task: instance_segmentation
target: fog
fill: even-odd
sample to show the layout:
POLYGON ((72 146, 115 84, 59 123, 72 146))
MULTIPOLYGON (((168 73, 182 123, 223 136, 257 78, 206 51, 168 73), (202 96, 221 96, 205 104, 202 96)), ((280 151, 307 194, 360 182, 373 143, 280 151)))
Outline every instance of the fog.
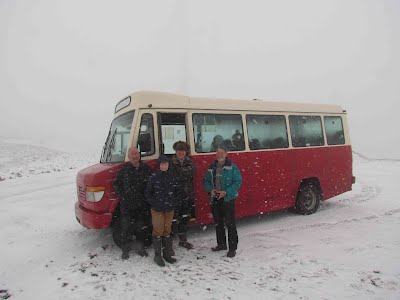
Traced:
POLYGON ((340 104, 348 111, 353 149, 370 157, 399 158, 400 135, 396 132, 400 93, 400 0, 265 1, 14 1, 0 0, 0 139, 19 139, 68 151, 100 151, 111 121, 115 104, 126 95, 138 90, 157 90, 204 97, 261 98, 266 100, 340 104))

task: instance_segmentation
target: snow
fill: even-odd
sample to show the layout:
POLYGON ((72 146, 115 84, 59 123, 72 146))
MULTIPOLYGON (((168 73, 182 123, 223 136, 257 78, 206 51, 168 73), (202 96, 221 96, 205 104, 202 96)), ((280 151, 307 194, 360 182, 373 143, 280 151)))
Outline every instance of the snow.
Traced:
POLYGON ((0 175, 6 180, 0 181, 0 291, 0 299, 11 295, 10 299, 162 299, 389 299, 400 299, 400 206, 397 187, 400 176, 400 161, 368 160, 360 156, 355 156, 354 168, 357 181, 352 191, 324 202, 317 213, 309 216, 300 216, 285 210, 238 221, 239 247, 236 258, 228 259, 225 252, 214 253, 209 249, 216 244, 213 226, 198 226, 190 229, 189 238, 196 248, 189 251, 175 246, 178 263, 161 268, 155 265, 151 248, 149 257, 144 258, 132 254, 127 262, 120 259, 120 250, 113 244, 110 230, 91 230, 83 228, 75 221, 74 204, 76 197, 75 177, 77 170, 97 161, 96 155, 78 156, 41 147, 0 142, 0 175))
POLYGON ((17 177, 23 177, 45 173, 53 173, 68 169, 76 169, 77 167, 95 163, 99 161, 99 155, 80 153, 67 153, 51 149, 38 145, 33 145, 21 143, 17 143, 12 140, 1 139, 0 146, 0 181, 7 179, 13 179, 17 177))

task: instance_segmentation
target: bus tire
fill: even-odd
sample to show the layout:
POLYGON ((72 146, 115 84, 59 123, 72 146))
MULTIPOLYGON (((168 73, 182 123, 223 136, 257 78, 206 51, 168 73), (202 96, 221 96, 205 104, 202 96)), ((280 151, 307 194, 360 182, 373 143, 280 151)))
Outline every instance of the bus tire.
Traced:
POLYGON ((305 183, 300 186, 297 196, 295 207, 295 211, 299 214, 305 215, 309 215, 314 213, 318 210, 320 202, 322 197, 320 189, 312 183, 305 183))

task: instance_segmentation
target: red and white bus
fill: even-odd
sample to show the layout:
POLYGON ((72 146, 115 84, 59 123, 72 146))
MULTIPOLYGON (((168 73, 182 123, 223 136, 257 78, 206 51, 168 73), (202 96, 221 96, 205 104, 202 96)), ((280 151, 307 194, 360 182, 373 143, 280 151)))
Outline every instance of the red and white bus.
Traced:
POLYGON ((166 93, 142 91, 134 93, 120 101, 116 106, 114 118, 103 149, 100 163, 79 171, 77 178, 78 200, 75 205, 75 211, 78 222, 87 228, 107 228, 119 221, 118 209, 119 201, 113 189, 112 183, 116 173, 124 162, 128 161, 127 149, 132 146, 137 146, 141 153, 142 159, 154 168, 156 160, 160 154, 173 154, 172 144, 179 140, 187 141, 191 147, 190 155, 196 165, 194 221, 199 224, 208 224, 213 222, 209 202, 209 198, 203 187, 203 177, 209 165, 215 158, 215 145, 223 141, 229 148, 228 156, 240 169, 243 179, 243 183, 236 201, 236 214, 237 218, 288 208, 293 208, 301 214, 312 214, 318 209, 319 202, 351 190, 355 179, 352 173, 352 152, 346 111, 337 105, 326 105, 271 102, 259 100, 243 100, 198 98, 166 93))

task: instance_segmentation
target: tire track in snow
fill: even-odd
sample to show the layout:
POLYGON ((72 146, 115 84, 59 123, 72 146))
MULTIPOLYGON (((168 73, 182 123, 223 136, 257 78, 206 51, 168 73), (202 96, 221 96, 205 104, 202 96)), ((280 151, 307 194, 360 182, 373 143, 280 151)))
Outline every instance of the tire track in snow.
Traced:
POLYGON ((335 222, 325 222, 319 223, 309 224, 298 226, 294 226, 278 229, 271 230, 264 232, 259 232, 246 234, 243 236, 248 237, 252 237, 269 235, 275 233, 283 232, 301 229, 305 229, 323 227, 329 226, 330 227, 342 224, 357 222, 365 220, 380 219, 378 218, 389 216, 400 213, 400 208, 396 208, 388 211, 380 215, 374 215, 366 216, 358 218, 354 218, 342 220, 335 222))
POLYGON ((368 161, 377 161, 394 162, 400 162, 400 159, 392 158, 372 158, 368 157, 365 155, 360 153, 353 150, 352 152, 362 158, 368 161))
POLYGON ((373 199, 377 197, 381 194, 382 190, 383 189, 379 186, 362 183, 361 191, 360 193, 356 193, 349 197, 346 197, 346 195, 341 196, 341 199, 337 199, 339 203, 352 203, 350 204, 359 203, 364 203, 373 199))
MULTIPOLYGON (((335 222, 325 222, 295 226, 272 230, 262 233, 252 233, 245 235, 250 237, 253 236, 262 236, 266 234, 271 234, 275 232, 283 232, 291 230, 313 228, 331 226, 335 226, 341 224, 361 221, 364 220, 368 220, 400 213, 400 208, 388 211, 381 215, 374 215, 366 216, 358 218, 354 218, 342 220, 335 222)), ((378 186, 363 184, 361 189, 361 193, 358 193, 348 198, 343 199, 339 199, 338 202, 343 203, 348 203, 352 204, 359 203, 363 203, 371 200, 379 196, 382 191, 382 188, 378 186)))

